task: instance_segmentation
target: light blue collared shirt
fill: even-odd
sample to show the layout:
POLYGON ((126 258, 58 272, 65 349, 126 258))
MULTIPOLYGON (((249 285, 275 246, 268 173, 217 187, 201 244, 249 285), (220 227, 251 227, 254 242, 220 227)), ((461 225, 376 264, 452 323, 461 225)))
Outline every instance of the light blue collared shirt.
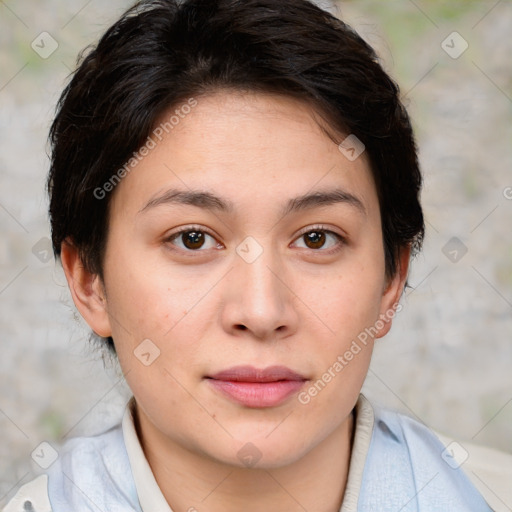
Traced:
MULTIPOLYGON (((403 414, 372 406, 361 394, 355 409, 356 418, 354 440, 346 488, 340 512, 491 512, 492 510, 439 439, 423 424, 403 414)), ((127 406, 122 423, 97 436, 70 439, 61 447, 58 460, 47 471, 48 478, 42 477, 23 487, 3 511, 8 512, 50 512, 50 504, 52 512, 172 512, 156 482, 136 434, 132 413, 133 397, 127 406)))

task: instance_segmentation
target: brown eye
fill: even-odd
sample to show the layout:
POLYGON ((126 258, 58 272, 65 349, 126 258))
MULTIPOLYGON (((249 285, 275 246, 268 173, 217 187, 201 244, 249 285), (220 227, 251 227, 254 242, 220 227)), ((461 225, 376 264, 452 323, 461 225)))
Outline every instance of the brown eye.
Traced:
POLYGON ((346 243, 346 239, 339 234, 327 229, 320 227, 316 227, 303 232, 294 244, 299 244, 299 247, 312 250, 320 254, 331 254, 336 252, 342 248, 346 243))
POLYGON ((318 249, 322 247, 325 243, 326 237, 324 232, 318 231, 311 231, 303 235, 307 246, 312 249, 318 249))
POLYGON ((181 235, 184 246, 190 249, 197 249, 201 247, 204 243, 204 233, 197 231, 188 231, 180 234, 181 235))
POLYGON ((218 248, 219 246, 214 237, 205 231, 194 227, 188 227, 172 234, 164 241, 184 251, 193 252, 203 252, 205 249, 218 248))

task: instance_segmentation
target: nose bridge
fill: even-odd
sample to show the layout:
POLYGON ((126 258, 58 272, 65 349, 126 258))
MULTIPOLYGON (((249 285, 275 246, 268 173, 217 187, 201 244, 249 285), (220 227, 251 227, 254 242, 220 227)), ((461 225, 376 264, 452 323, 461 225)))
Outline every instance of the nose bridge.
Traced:
POLYGON ((262 338, 269 336, 277 330, 288 331, 294 327, 295 321, 295 315, 292 302, 293 294, 282 281, 284 274, 284 269, 279 255, 271 245, 270 241, 257 240, 252 237, 247 237, 236 249, 230 296, 231 302, 228 306, 225 320, 229 323, 228 328, 245 329, 252 331, 255 336, 262 338))
POLYGON ((237 268, 240 273, 245 290, 243 292, 247 303, 252 305, 257 309, 267 309, 278 306, 283 298, 281 289, 283 285, 277 277, 280 265, 279 259, 268 240, 265 246, 263 240, 258 241, 252 237, 247 237, 237 248, 237 253, 239 257, 236 263, 237 268))

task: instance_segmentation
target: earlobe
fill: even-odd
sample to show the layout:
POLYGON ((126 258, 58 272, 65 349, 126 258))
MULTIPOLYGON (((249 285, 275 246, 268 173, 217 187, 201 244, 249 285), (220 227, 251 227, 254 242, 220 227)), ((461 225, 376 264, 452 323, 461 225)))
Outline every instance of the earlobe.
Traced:
POLYGON ((103 284, 99 276, 88 271, 84 266, 80 258, 79 251, 69 240, 65 240, 61 246, 61 260, 63 268, 74 303, 77 308, 84 319, 94 332, 100 336, 105 337, 111 336, 111 330, 107 308, 107 300, 103 284))
POLYGON ((379 331, 375 338, 380 338, 386 335, 390 329, 392 324, 392 320, 401 309, 399 302, 404 289, 407 278, 411 251, 410 247, 401 248, 397 261, 397 269, 395 275, 390 278, 383 293, 379 318, 379 331))

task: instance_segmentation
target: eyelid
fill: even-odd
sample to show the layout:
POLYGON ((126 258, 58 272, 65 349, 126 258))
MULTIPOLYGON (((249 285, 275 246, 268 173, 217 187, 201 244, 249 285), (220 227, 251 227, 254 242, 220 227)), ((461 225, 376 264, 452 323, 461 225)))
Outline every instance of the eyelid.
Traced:
POLYGON ((322 224, 318 224, 316 225, 308 226, 302 229, 298 234, 296 238, 297 238, 309 232, 317 230, 319 231, 323 231, 329 233, 331 233, 337 236, 342 240, 346 240, 346 236, 342 234, 337 232, 333 229, 329 228, 329 227, 322 224))
POLYGON ((203 226, 192 224, 190 225, 182 226, 175 231, 170 234, 165 236, 166 239, 174 237, 184 232, 193 231, 199 231, 204 232, 216 238, 217 236, 211 231, 207 228, 203 226))

